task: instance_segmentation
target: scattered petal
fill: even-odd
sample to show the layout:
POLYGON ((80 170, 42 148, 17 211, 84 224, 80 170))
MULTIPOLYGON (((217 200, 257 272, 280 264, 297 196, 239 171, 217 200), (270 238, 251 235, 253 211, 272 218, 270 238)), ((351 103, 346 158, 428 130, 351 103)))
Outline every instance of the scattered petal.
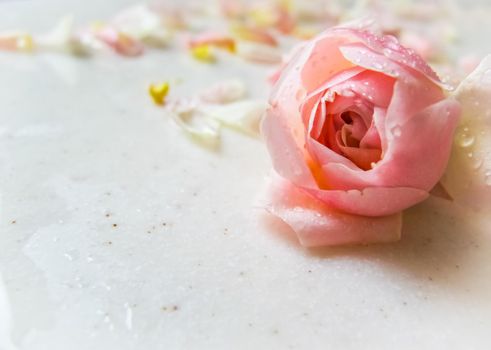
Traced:
POLYGON ((239 80, 228 80, 216 83, 212 85, 201 93, 200 96, 201 100, 205 102, 221 104, 233 102, 242 99, 246 94, 246 88, 243 82, 239 80))
POLYGON ((214 32, 205 32, 195 37, 189 41, 189 45, 191 49, 200 47, 205 46, 211 46, 219 48, 224 49, 232 53, 236 52, 236 47, 235 40, 231 37, 214 32))
POLYGON ((67 15, 60 20, 50 31, 35 38, 36 43, 39 48, 42 49, 66 52, 79 56, 84 56, 89 55, 92 49, 88 42, 83 40, 84 36, 74 35, 74 21, 73 16, 67 15))
POLYGON ((215 149, 219 146, 220 136, 220 124, 216 121, 208 117, 199 111, 200 104, 193 101, 183 100, 179 100, 169 105, 168 110, 170 113, 172 119, 190 139, 207 148, 215 149))
POLYGON ((34 49, 34 42, 32 37, 30 34, 21 32, 7 32, 0 34, 0 50, 11 51, 32 52, 34 49))
POLYGON ((241 40, 250 41, 267 45, 272 46, 277 46, 278 44, 277 40, 263 28, 258 28, 242 25, 234 25, 231 30, 234 36, 241 40))
POLYGON ((121 32, 143 42, 148 45, 158 47, 163 47, 167 45, 171 38, 171 34, 167 28, 162 17, 153 11, 147 6, 147 5, 142 4, 131 7, 118 14, 110 24, 121 32))
POLYGON ((247 60, 253 62, 260 63, 275 64, 280 63, 282 59, 281 52, 277 49, 273 47, 266 45, 262 44, 239 42, 237 48, 237 54, 247 60))
POLYGON ((115 51, 120 54, 126 56, 138 56, 142 54, 144 50, 144 46, 141 42, 111 26, 105 26, 100 29, 96 29, 95 36, 100 40, 105 43, 115 51))
POLYGON ((199 61, 207 63, 212 63, 216 61, 216 58, 211 47, 208 45, 198 45, 200 46, 191 47, 190 50, 192 56, 199 61))
POLYGON ((165 103, 165 99, 168 94, 169 90, 169 85, 168 81, 160 84, 151 84, 149 87, 149 93, 154 103, 158 105, 162 105, 165 103))
POLYGON ((265 101, 259 100, 247 100, 243 101, 235 102, 224 105, 207 105, 202 107, 201 112, 225 126, 252 136, 259 136, 259 127, 260 121, 268 105, 265 101))

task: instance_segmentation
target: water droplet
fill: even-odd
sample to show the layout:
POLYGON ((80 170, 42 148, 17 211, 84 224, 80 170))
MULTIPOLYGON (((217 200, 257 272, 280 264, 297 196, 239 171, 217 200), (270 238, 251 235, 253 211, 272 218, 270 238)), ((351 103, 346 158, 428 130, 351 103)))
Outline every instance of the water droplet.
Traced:
POLYGON ((472 166, 474 170, 479 170, 483 163, 483 160, 478 158, 474 158, 474 160, 472 166))
POLYGON ((469 147, 473 145, 475 140, 475 137, 466 133, 463 133, 458 136, 458 143, 461 147, 465 148, 469 147))
POLYGON ((392 50, 388 48, 385 48, 383 51, 383 52, 386 56, 390 56, 392 54, 392 50))
POLYGON ((306 94, 306 90, 304 89, 298 89, 295 96, 296 96, 297 101, 303 100, 305 98, 306 94))
POLYGON ((401 128, 400 126, 396 126, 391 129, 391 133, 392 133, 394 137, 400 137, 401 135, 401 128))

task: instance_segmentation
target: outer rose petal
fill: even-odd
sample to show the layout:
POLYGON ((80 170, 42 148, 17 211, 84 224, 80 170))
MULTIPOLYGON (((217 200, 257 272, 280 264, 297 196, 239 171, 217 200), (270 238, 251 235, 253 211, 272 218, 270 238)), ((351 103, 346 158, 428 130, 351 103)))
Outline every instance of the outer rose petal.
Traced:
POLYGON ((442 180, 443 185, 456 202, 470 207, 477 210, 491 210, 491 80, 491 54, 483 59, 479 66, 461 83, 453 95, 462 104, 462 118, 456 136, 451 158, 446 172, 442 180))
POLYGON ((369 48, 374 51, 384 55, 391 60, 400 64, 411 68, 425 75, 436 84, 441 84, 441 82, 437 75, 425 61, 417 54, 412 50, 401 46, 396 38, 390 35, 378 36, 368 31, 348 29, 346 28, 340 28, 336 30, 350 33, 351 35, 355 36, 365 44, 369 48))
POLYGON ((301 244, 306 247, 330 246, 348 244, 393 242, 400 239, 402 220, 401 213, 376 218, 346 214, 333 210, 321 202, 304 193, 288 181, 280 178, 275 178, 271 185, 267 210, 287 223, 295 232, 301 244))
POLYGON ((428 192, 417 189, 405 187, 372 187, 361 190, 350 190, 346 191, 336 190, 322 190, 307 188, 304 190, 333 208, 349 213, 354 214, 368 216, 382 216, 394 214, 418 203, 424 200, 429 196, 428 192))
POLYGON ((269 108, 266 112, 261 124, 261 133, 264 137, 275 168, 280 175, 301 186, 316 187, 315 181, 305 159, 306 156, 296 143, 292 135, 292 131, 280 113, 273 108, 269 108))

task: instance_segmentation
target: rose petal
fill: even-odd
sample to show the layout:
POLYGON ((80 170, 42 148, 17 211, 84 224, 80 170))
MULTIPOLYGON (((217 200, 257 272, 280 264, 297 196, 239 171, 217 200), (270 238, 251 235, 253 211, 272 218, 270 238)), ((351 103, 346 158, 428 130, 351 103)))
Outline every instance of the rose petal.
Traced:
POLYGON ((402 220, 401 213, 376 218, 346 214, 334 210, 303 192, 288 181, 275 177, 270 185, 269 202, 266 206, 267 210, 287 223, 295 232, 301 244, 306 247, 332 246, 346 244, 358 244, 392 242, 400 239, 402 220))
POLYGON ((110 26, 106 26, 100 30, 96 30, 95 35, 96 37, 110 47, 116 52, 122 55, 127 56, 138 56, 142 54, 144 50, 143 44, 139 41, 126 34, 125 34, 114 28, 110 26))
POLYGON ((375 105, 381 107, 387 107, 391 101, 395 80, 389 76, 378 72, 368 70, 364 70, 359 74, 340 84, 336 85, 333 89, 336 91, 338 90, 349 89, 358 95, 368 100, 375 105))
POLYGON ((339 190, 322 190, 307 188, 304 189, 312 195, 333 208, 352 214, 367 216, 384 216, 394 214, 399 212, 424 200, 429 196, 428 192, 414 188, 402 187, 371 187, 360 190, 349 190, 345 191, 339 190))
POLYGON ((350 169, 340 164, 331 163, 323 166, 323 175, 335 184, 337 189, 363 189, 367 187, 389 186, 394 187, 413 187, 428 191, 438 182, 445 169, 450 152, 453 132, 458 121, 460 110, 459 105, 455 100, 446 99, 428 107, 417 114, 404 124, 391 131, 391 138, 397 138, 395 142, 390 142, 388 149, 379 163, 372 169, 364 172, 350 169))
POLYGON ((281 55, 280 51, 276 48, 267 45, 249 42, 237 42, 237 54, 241 57, 249 61, 257 63, 275 64, 281 62, 281 55))
POLYGON ((234 39, 226 35, 216 32, 204 32, 189 40, 188 44, 190 48, 195 48, 205 46, 213 46, 225 49, 231 52, 235 52, 236 48, 236 44, 234 39))
POLYGON ((261 124, 261 133, 264 138, 273 162, 274 167, 279 174, 294 183, 301 185, 316 188, 316 183, 308 166, 306 160, 308 158, 297 144, 293 136, 294 132, 283 117, 284 113, 277 108, 269 108, 266 112, 261 124))
POLYGON ((167 109, 170 113, 171 118, 190 139, 202 146, 215 149, 219 146, 220 138, 220 124, 216 121, 202 114, 198 113, 200 105, 196 101, 185 99, 180 99, 167 104, 167 109))
POLYGON ((456 202, 470 207, 476 210, 484 210, 487 214, 491 208, 491 84, 491 55, 487 55, 479 65, 460 85, 455 92, 455 98, 462 104, 462 118, 457 131, 451 158, 446 172, 442 180, 444 186, 456 202))
POLYGON ((216 103, 221 104, 233 102, 241 99, 245 97, 246 93, 246 89, 245 85, 242 81, 238 80, 224 80, 226 81, 221 81, 214 84, 209 87, 200 94, 200 98, 204 101, 210 103, 216 103))
POLYGON ((228 127, 252 136, 259 136, 259 123, 267 107, 267 103, 261 100, 247 100, 230 103, 225 105, 207 105, 200 108, 200 112, 228 127))
POLYGON ((120 13, 111 21, 111 25, 118 29, 120 31, 136 39, 144 42, 149 45, 157 47, 162 47, 167 45, 171 39, 171 35, 169 30, 165 24, 163 18, 145 4, 140 4, 129 7, 120 13))
POLYGON ((345 58, 338 47, 349 42, 349 38, 339 37, 325 37, 316 42, 312 50, 308 59, 301 69, 301 75, 302 83, 306 90, 310 92, 318 88, 324 83, 332 78, 336 74, 345 70, 355 67, 356 65, 345 58))
POLYGON ((388 35, 378 36, 366 30, 358 30, 339 28, 338 31, 345 32, 357 37, 362 43, 375 52, 383 55, 393 61, 399 64, 413 69, 428 77, 433 82, 441 86, 443 85, 437 75, 419 55, 412 50, 402 46, 394 36, 388 35))

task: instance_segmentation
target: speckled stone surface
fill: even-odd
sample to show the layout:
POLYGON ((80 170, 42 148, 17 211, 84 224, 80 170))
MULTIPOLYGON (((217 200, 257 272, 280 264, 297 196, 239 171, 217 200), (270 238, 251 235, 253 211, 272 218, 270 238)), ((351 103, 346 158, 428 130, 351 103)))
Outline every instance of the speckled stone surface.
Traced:
MULTIPOLYGON (((459 210, 455 205, 433 198, 405 213, 403 239, 400 243, 377 246, 310 250, 302 249, 286 226, 269 218, 255 204, 271 168, 269 158, 261 141, 225 130, 220 152, 211 152, 188 141, 163 111, 151 103, 146 93, 147 83, 163 79, 181 79, 176 91, 194 91, 221 78, 243 78, 254 96, 266 96, 268 87, 263 77, 271 68, 246 65, 233 57, 212 68, 198 63, 181 53, 171 51, 152 51, 140 58, 129 59, 108 55, 86 60, 54 54, 22 55, 0 53, 0 180, 2 197, 0 219, 0 350, 117 349, 480 349, 491 348, 491 223, 488 216, 459 210)), ((47 28, 60 14, 73 11, 81 21, 110 15, 129 1, 60 2, 51 7, 28 1, 16 3, 0 3, 0 28, 18 27, 47 28)))

